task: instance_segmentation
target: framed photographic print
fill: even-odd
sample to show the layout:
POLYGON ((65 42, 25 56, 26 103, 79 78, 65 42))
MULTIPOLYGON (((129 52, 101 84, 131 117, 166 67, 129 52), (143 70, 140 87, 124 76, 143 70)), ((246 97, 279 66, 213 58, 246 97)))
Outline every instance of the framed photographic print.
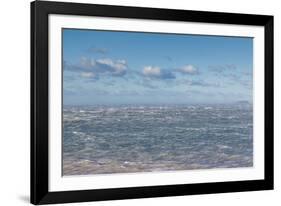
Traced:
POLYGON ((193 11, 70 3, 36 1, 31 3, 31 204, 42 204, 184 195, 232 192, 273 189, 273 16, 193 11))

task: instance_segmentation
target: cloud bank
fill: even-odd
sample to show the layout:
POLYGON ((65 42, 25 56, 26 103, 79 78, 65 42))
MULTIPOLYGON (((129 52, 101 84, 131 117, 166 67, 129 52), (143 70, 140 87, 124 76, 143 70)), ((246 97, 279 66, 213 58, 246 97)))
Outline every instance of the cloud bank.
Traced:
POLYGON ((125 75, 127 71, 128 68, 127 63, 125 60, 113 60, 108 58, 102 59, 97 59, 97 60, 84 57, 83 56, 80 60, 79 64, 75 65, 70 65, 65 62, 64 63, 64 69, 67 71, 77 72, 80 73, 80 76, 86 78, 97 78, 102 75, 117 76, 121 77, 125 75))

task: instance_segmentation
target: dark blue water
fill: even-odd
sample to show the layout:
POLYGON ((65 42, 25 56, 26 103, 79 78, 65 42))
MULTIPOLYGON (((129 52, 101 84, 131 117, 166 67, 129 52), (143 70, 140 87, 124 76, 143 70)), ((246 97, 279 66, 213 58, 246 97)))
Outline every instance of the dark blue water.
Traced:
POLYGON ((174 106, 117 106, 113 107, 107 106, 64 106, 63 117, 63 175, 77 175, 111 173, 138 172, 182 170, 197 169, 222 168, 253 167, 253 136, 252 105, 247 104, 229 105, 174 106))

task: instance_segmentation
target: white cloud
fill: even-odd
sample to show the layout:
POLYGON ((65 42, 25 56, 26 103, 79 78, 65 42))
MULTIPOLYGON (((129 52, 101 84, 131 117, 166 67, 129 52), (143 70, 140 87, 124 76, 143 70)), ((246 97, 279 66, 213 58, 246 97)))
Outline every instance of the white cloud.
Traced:
POLYGON ((122 75, 126 73, 127 67, 127 62, 124 60, 120 60, 114 61, 111 59, 99 59, 95 61, 95 65, 100 72, 110 72, 116 75, 122 75))
POLYGON ((97 77, 102 74, 110 75, 115 76, 122 76, 126 74, 128 66, 126 60, 113 60, 108 58, 104 59, 97 59, 97 60, 86 57, 81 57, 79 64, 70 65, 66 63, 64 63, 64 68, 67 70, 80 73, 82 77, 89 77, 87 78, 93 77, 97 77))
POLYGON ((195 66, 191 65, 187 65, 183 66, 181 68, 177 69, 177 71, 183 74, 198 74, 198 70, 195 66))
POLYGON ((143 69, 143 75, 147 76, 151 76, 158 77, 161 75, 161 71, 159 67, 147 66, 146 65, 143 69))
POLYGON ((170 71, 166 69, 160 69, 159 67, 155 66, 146 66, 144 67, 142 72, 143 76, 151 78, 155 78, 165 80, 171 79, 175 79, 175 75, 170 71))

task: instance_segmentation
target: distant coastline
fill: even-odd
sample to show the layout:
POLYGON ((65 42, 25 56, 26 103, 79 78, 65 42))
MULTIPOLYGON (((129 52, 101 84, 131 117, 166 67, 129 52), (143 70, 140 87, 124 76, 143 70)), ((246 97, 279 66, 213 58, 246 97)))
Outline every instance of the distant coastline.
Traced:
POLYGON ((139 107, 143 106, 148 107, 152 106, 158 107, 156 106, 162 107, 160 106, 166 107, 170 107, 177 106, 175 107, 194 106, 218 106, 223 105, 227 106, 228 105, 232 106, 239 105, 245 105, 252 106, 253 104, 252 102, 245 100, 240 100, 242 101, 238 101, 226 103, 182 103, 178 104, 172 103, 159 103, 155 104, 151 103, 134 104, 130 103, 126 104, 109 104, 111 103, 103 104, 64 104, 63 107, 83 106, 96 107, 102 107, 100 106, 109 107, 127 107, 125 106, 132 107, 139 107))

